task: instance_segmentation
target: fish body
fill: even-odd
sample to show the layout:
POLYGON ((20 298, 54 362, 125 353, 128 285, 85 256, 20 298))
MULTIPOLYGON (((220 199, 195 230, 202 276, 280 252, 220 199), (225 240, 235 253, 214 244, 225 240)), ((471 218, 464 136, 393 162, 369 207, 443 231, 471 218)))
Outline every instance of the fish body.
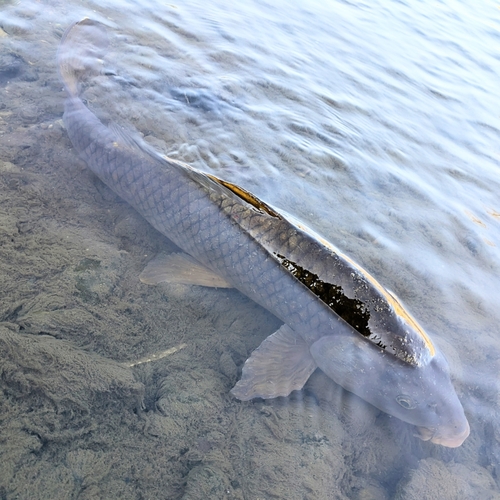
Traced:
MULTIPOLYGON (((446 362, 424 331, 391 293, 387 291, 366 271, 300 222, 272 207, 240 187, 161 155, 140 140, 122 132, 116 127, 106 127, 85 105, 79 97, 79 76, 93 69, 107 42, 106 32, 102 24, 86 19, 69 27, 61 42, 58 55, 59 71, 68 94, 63 118, 67 132, 76 150, 94 173, 156 228, 189 255, 193 269, 210 274, 237 289, 276 315, 285 323, 276 333, 267 338, 245 363, 241 379, 231 392, 241 400, 282 396, 302 387, 312 372, 319 367, 336 382, 380 409, 416 426, 421 438, 450 447, 459 446, 469 434, 469 425, 450 379, 446 362)), ((150 276, 160 271, 152 264, 150 276)))

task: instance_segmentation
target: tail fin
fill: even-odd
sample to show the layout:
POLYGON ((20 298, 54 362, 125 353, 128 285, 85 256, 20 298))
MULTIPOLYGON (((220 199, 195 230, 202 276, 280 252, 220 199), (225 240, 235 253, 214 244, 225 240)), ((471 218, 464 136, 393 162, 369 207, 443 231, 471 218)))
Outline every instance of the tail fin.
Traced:
POLYGON ((60 76, 62 80, 66 90, 70 96, 75 97, 79 94, 79 83, 84 75, 95 74, 98 70, 98 63, 103 56, 108 45, 108 37, 104 25, 85 17, 84 19, 71 25, 65 32, 60 43, 57 57, 60 76))

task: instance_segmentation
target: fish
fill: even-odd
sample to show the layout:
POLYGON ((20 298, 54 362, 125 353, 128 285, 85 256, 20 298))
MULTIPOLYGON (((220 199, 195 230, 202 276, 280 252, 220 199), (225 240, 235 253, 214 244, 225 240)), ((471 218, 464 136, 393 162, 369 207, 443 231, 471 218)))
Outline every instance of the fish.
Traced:
POLYGON ((82 80, 97 73, 108 44, 107 28, 99 22, 86 18, 71 25, 62 36, 57 55, 59 73, 66 92, 63 120, 66 131, 75 149, 86 164, 104 183, 139 212, 151 225, 177 245, 183 252, 150 260, 140 277, 144 283, 155 284, 165 280, 208 286, 235 288, 279 318, 284 323, 276 332, 265 339, 244 364, 241 377, 230 393, 240 401, 287 397, 292 391, 300 390, 318 367, 333 381, 377 408, 415 427, 419 438, 446 447, 459 447, 470 434, 470 426, 451 380, 448 364, 429 336, 393 293, 387 290, 368 272, 329 242, 291 215, 267 203, 240 186, 161 154, 148 145, 138 134, 131 133, 113 124, 104 125, 84 103, 80 95, 82 80))

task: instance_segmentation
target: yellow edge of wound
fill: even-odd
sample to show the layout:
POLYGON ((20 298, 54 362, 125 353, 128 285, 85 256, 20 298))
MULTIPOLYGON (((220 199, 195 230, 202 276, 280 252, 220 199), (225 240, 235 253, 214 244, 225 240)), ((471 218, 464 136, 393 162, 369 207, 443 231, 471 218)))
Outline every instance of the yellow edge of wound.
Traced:
MULTIPOLYGON (((348 261, 379 290, 393 308, 398 316, 404 319, 415 331, 422 339, 429 351, 430 356, 434 357, 436 353, 436 350, 430 338, 417 322, 401 304, 398 299, 384 288, 372 275, 351 259, 341 252, 325 239, 319 236, 314 233, 321 243, 343 257, 348 261)), ((298 225, 303 230, 307 229, 302 226, 298 225)))
POLYGON ((343 257, 350 261, 352 265, 354 265, 384 296, 394 309, 397 315, 405 320, 423 340, 429 351, 430 356, 434 357, 436 350, 431 340, 414 318, 404 308, 396 297, 389 292, 369 273, 356 263, 346 256, 344 254, 343 257))

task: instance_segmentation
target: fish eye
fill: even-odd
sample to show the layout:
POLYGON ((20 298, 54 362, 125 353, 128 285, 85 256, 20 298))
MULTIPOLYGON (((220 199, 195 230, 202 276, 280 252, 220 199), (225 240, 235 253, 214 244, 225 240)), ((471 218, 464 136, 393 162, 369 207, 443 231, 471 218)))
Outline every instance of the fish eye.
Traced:
POLYGON ((396 397, 396 401, 397 401, 399 405, 408 410, 409 410, 413 409, 417 407, 417 403, 410 397, 406 395, 399 395, 396 397))

